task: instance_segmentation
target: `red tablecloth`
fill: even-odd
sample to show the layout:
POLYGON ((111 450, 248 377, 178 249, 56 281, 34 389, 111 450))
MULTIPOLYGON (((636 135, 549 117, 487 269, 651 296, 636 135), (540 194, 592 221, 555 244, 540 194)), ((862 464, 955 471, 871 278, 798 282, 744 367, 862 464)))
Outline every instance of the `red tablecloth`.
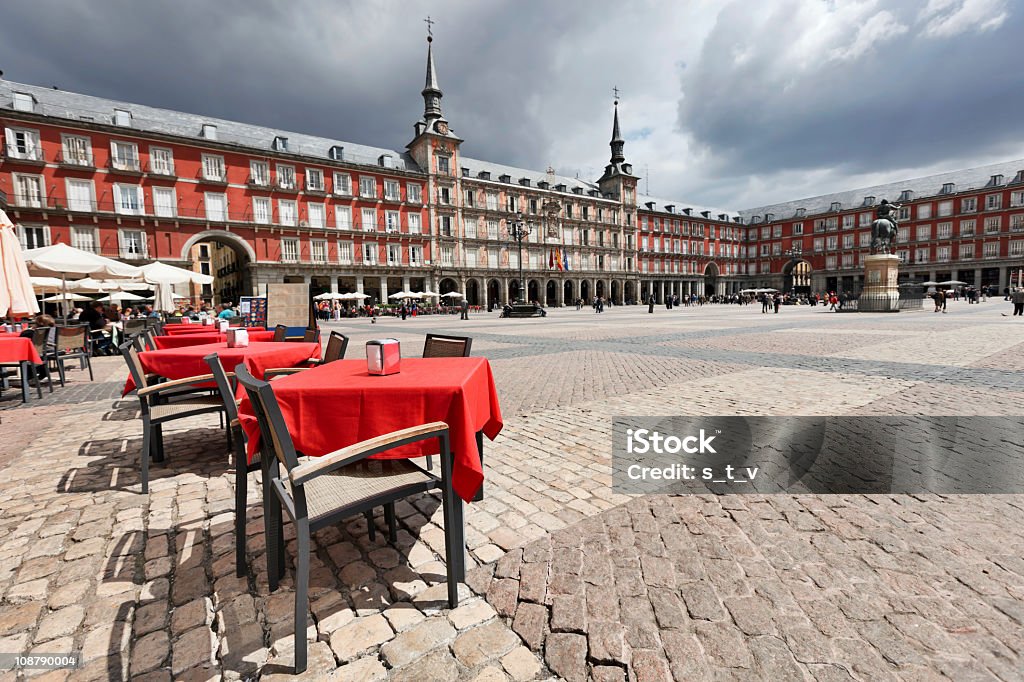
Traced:
POLYGON ((15 336, 5 336, 0 339, 0 363, 18 363, 23 361, 27 361, 37 364, 41 364, 42 362, 30 338, 15 336))
MULTIPOLYGON (((214 332, 194 334, 182 334, 154 337, 157 349, 177 348, 205 344, 226 342, 227 338, 225 333, 214 332)), ((248 330, 249 342, 268 342, 273 341, 274 331, 256 331, 248 330)))
MULTIPOLYGON (((139 356, 144 371, 169 379, 180 379, 211 373, 203 358, 213 352, 217 353, 226 371, 233 371, 236 366, 243 362, 254 376, 262 377, 265 370, 271 368, 300 366, 308 360, 321 357, 321 347, 319 343, 283 342, 250 343, 246 348, 228 348, 226 343, 215 343, 184 347, 142 352, 139 356)), ((127 394, 136 387, 130 375, 127 380, 123 394, 127 394)))
MULTIPOLYGON (((364 359, 341 360, 299 373, 275 379, 272 385, 297 450, 306 456, 321 456, 346 446, 393 431, 435 421, 445 421, 450 427, 451 448, 454 452, 453 487, 462 499, 471 501, 483 482, 483 473, 475 435, 480 430, 492 441, 503 427, 500 407, 490 366, 485 358, 402 359, 401 373, 385 376, 370 376, 364 359)), ((247 435, 250 458, 257 451, 259 440, 258 425, 246 395, 240 407, 240 421, 247 435)), ((436 440, 395 449, 377 457, 389 459, 437 454, 436 440)))
MULTIPOLYGON (((216 332, 215 326, 209 325, 203 325, 200 323, 192 323, 190 324, 165 324, 163 330, 165 335, 195 334, 212 333, 216 332)), ((244 327, 250 331, 266 331, 265 327, 261 326, 255 326, 251 327, 244 327)))

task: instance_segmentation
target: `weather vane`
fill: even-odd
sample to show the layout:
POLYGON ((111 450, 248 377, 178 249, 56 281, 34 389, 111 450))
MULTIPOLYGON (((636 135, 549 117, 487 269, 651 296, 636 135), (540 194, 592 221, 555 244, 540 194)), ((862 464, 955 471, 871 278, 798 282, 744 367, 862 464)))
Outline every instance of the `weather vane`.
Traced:
POLYGON ((428 38, 432 38, 432 25, 436 22, 431 19, 429 15, 424 21, 428 26, 428 38))
POLYGON ((619 100, 620 94, 620 90, 616 87, 618 86, 613 86, 613 90, 615 102, 617 104, 619 100))

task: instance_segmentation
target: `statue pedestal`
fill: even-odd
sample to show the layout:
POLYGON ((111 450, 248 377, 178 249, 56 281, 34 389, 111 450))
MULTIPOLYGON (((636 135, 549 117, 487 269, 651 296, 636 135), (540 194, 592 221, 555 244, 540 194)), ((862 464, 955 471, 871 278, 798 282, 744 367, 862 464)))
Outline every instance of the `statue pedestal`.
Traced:
POLYGON ((899 296, 898 277, 899 257, 892 254, 876 254, 867 256, 864 264, 865 286, 858 299, 857 312, 899 312, 899 296))

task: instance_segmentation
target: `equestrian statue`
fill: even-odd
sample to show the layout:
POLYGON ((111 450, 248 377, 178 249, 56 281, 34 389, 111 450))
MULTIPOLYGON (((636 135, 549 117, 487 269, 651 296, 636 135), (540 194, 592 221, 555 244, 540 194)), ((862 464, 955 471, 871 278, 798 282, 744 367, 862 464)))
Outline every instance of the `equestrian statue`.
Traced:
POLYGON ((873 221, 872 228, 871 254, 891 254, 898 232, 898 225, 896 217, 901 206, 900 204, 891 203, 883 199, 877 209, 877 218, 873 221))

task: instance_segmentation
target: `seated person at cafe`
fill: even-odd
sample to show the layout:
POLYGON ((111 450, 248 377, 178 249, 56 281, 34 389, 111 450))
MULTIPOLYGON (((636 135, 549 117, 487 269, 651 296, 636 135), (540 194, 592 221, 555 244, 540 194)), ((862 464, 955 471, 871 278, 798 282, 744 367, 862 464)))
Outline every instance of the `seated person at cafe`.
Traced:
POLYGON ((91 331, 102 331, 107 325, 107 321, 104 312, 103 304, 99 302, 93 302, 82 311, 79 317, 79 321, 86 323, 89 325, 91 331))
POLYGON ((49 315, 40 313, 36 315, 31 323, 30 328, 25 330, 20 333, 20 337, 32 338, 34 330, 38 328, 49 328, 49 334, 47 340, 47 344, 54 344, 56 340, 56 323, 53 317, 49 315))
POLYGON ((223 303, 221 306, 221 310, 218 314, 217 317, 221 319, 230 319, 236 316, 234 311, 231 307, 230 303, 223 303))

